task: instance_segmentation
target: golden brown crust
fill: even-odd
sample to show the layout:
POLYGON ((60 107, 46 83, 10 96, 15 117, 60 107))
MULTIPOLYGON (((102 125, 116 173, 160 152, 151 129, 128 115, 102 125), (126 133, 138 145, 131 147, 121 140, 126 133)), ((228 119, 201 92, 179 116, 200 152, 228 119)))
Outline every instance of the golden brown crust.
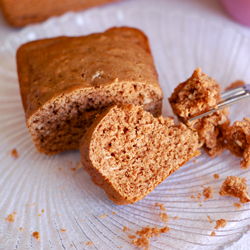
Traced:
POLYGON ((62 14, 68 11, 78 11, 84 9, 90 8, 94 6, 105 4, 112 2, 118 1, 120 0, 62 0, 58 1, 54 0, 42 0, 38 1, 26 0, 18 1, 20 0, 0 0, 0 6, 5 17, 8 22, 13 26, 20 27, 33 23, 41 22, 52 16, 57 16, 62 14))
POLYGON ((178 169, 195 155, 198 147, 197 134, 190 130, 184 124, 174 125, 173 120, 169 118, 155 118, 140 107, 132 105, 126 105, 120 108, 116 106, 110 108, 96 119, 82 139, 80 148, 83 166, 90 175, 94 183, 102 188, 113 202, 118 205, 132 204, 137 201, 142 199, 154 189, 159 184, 172 173, 178 169))
POLYGON ((158 82, 158 75, 155 69, 147 37, 140 31, 134 28, 122 27, 120 28, 111 28, 105 32, 82 37, 61 37, 31 42, 21 46, 17 52, 17 65, 22 101, 25 112, 27 125, 38 151, 51 155, 67 149, 71 150, 78 149, 80 140, 97 115, 103 112, 106 108, 116 104, 122 105, 128 103, 143 105, 144 109, 157 116, 161 115, 162 91, 158 82))
POLYGON ((139 30, 133 28, 124 27, 120 28, 112 28, 103 33, 98 33, 82 37, 61 37, 30 42, 21 46, 17 52, 17 64, 20 87, 24 109, 28 118, 42 106, 47 102, 77 90, 83 90, 90 91, 99 88, 104 88, 118 82, 143 82, 152 86, 152 90, 159 92, 157 94, 162 97, 162 93, 158 81, 158 75, 155 69, 147 37, 139 30))

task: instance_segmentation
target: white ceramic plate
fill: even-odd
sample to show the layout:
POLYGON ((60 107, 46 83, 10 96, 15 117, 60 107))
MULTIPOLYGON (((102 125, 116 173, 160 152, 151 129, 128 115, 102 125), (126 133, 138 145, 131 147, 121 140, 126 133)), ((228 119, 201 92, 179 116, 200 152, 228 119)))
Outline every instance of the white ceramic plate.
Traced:
MULTIPOLYGON (((223 88, 234 80, 241 79, 250 82, 250 73, 248 69, 250 60, 250 41, 233 29, 195 15, 191 15, 180 12, 171 13, 153 4, 143 8, 137 3, 133 8, 122 8, 123 4, 77 13, 69 13, 60 18, 53 18, 43 24, 29 27, 9 37, 0 47, 0 249, 121 249, 135 249, 127 235, 132 234, 146 225, 163 226, 158 214, 159 208, 154 208, 155 202, 164 203, 170 218, 168 225, 172 231, 151 240, 151 249, 221 249, 231 245, 249 231, 250 217, 250 204, 245 204, 241 210, 237 210, 233 205, 238 199, 230 197, 220 197, 218 193, 220 186, 228 175, 244 176, 249 182, 250 176, 249 170, 239 170, 240 160, 225 151, 222 156, 212 159, 203 152, 195 164, 192 160, 162 183, 147 197, 133 205, 115 206, 100 188, 95 186, 88 175, 82 168, 75 171, 71 170, 81 160, 79 151, 65 152, 51 157, 37 154, 26 125, 20 97, 15 64, 15 51, 23 43, 32 40, 63 35, 76 36, 103 31, 111 27, 126 25, 142 29, 149 37, 161 86, 164 92, 163 115, 173 115, 167 99, 177 84, 189 77, 194 69, 198 66, 207 74, 217 79, 223 88), (213 199, 203 202, 201 206, 189 197, 203 191, 201 185, 212 187, 215 191, 213 199), (210 237, 216 220, 225 218, 228 222, 224 229, 216 230, 216 236, 210 237), (5 217, 14 212, 18 212, 14 223, 5 222, 5 217), (37 242, 31 234, 35 231, 40 231, 41 241, 37 242), (20 157, 16 159, 11 156, 11 152, 15 147, 20 157), (220 179, 214 179, 213 173, 219 173, 220 179), (210 215, 214 222, 210 224, 206 215, 210 215), (123 232, 123 226, 129 227, 131 231, 123 232), (85 246, 90 241, 95 244, 91 246, 85 246), (100 218, 104 213, 107 218, 100 218), (180 219, 172 220, 177 215, 180 219), (63 233, 60 229, 67 229, 63 233), (21 233, 20 227, 24 228, 21 233)), ((230 117, 233 121, 250 115, 249 101, 232 107, 230 117)))

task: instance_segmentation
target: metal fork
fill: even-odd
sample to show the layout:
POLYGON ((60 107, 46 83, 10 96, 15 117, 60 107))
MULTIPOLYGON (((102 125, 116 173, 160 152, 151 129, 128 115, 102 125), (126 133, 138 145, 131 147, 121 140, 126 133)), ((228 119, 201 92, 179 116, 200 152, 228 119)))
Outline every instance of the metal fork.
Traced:
POLYGON ((247 99, 250 99, 250 84, 246 84, 246 85, 241 86, 228 90, 221 94, 221 99, 222 99, 219 103, 216 108, 212 108, 212 109, 206 112, 192 118, 188 119, 190 122, 206 116, 217 111, 232 105, 243 101, 247 99))

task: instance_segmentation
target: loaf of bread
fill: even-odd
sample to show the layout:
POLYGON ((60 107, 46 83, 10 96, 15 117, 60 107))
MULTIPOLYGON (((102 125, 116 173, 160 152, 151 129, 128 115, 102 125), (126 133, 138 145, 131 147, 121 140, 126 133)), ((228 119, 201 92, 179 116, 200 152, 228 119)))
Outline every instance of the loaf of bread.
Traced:
POLYGON ((155 118, 148 112, 143 110, 142 107, 129 104, 121 107, 113 106, 97 118, 83 137, 80 148, 82 164, 91 177, 93 182, 104 190, 109 198, 117 205, 131 204, 142 199, 152 191, 159 184, 193 157, 199 155, 198 146, 198 134, 183 124, 175 125, 172 118, 165 118, 161 117, 155 118))
POLYGON ((91 8, 91 7, 108 3, 117 1, 119 0, 59 0, 41 0, 37 1, 31 0, 19 0, 21 1, 13 0, 0 0, 0 6, 4 15, 4 16, 9 23, 10 24, 17 27, 21 27, 33 23, 41 22, 52 16, 57 16, 62 14, 68 11, 78 11, 84 9, 91 8))
POLYGON ((31 42, 21 46, 17 52, 17 64, 21 95, 26 117, 27 125, 38 151, 51 155, 69 149, 78 149, 81 138, 98 114, 102 113, 106 108, 115 104, 121 105, 129 103, 140 105, 146 110, 157 116, 161 115, 162 91, 158 82, 158 77, 150 50, 147 37, 140 31, 133 28, 123 27, 110 29, 105 32, 82 37, 61 37, 31 42))
POLYGON ((184 82, 178 85, 169 99, 171 105, 174 113, 178 116, 181 121, 185 123, 191 128, 197 131, 199 136, 199 140, 207 154, 212 157, 216 155, 220 155, 225 147, 224 138, 225 133, 230 123, 228 118, 229 112, 228 108, 223 109, 204 117, 191 122, 187 120, 191 118, 210 110, 211 108, 215 108, 221 99, 220 92, 220 87, 217 81, 214 79, 201 72, 201 68, 197 68, 193 73, 191 77, 184 82))

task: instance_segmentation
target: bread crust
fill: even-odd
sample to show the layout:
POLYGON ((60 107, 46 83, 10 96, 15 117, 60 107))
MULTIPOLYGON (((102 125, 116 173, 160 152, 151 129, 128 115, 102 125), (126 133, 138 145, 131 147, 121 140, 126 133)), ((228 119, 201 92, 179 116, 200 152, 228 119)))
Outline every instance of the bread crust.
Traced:
POLYGON ((52 16, 58 16, 68 11, 77 11, 90 8, 96 6, 118 1, 120 0, 62 0, 58 1, 54 0, 38 0, 40 1, 24 0, 21 1, 17 0, 0 0, 0 6, 2 10, 4 16, 8 23, 16 27, 22 27, 26 25, 34 23, 41 22, 52 16))
MULTIPOLYGON (((158 75, 155 68, 147 37, 140 31, 136 29, 127 27, 112 28, 103 33, 97 33, 82 37, 61 37, 30 42, 21 46, 17 52, 17 67, 22 101, 27 123, 35 143, 39 152, 44 152, 50 155, 68 149, 75 149, 79 148, 79 142, 86 129, 94 119, 95 115, 104 111, 105 107, 111 106, 115 104, 132 103, 143 105, 145 109, 157 116, 161 115, 162 91, 158 82, 158 75), (70 120, 74 119, 74 123, 83 123, 88 120, 88 125, 81 124, 77 124, 78 128, 84 128, 82 132, 78 130, 72 133, 82 133, 79 137, 78 142, 71 143, 69 138, 66 144, 71 144, 67 146, 60 145, 60 150, 55 147, 52 151, 46 149, 53 141, 48 142, 46 146, 41 147, 37 134, 42 131, 37 131, 37 127, 41 127, 45 128, 44 123, 36 126, 33 123, 41 123, 41 116, 47 124, 58 122, 59 127, 64 111, 72 114, 70 107, 74 106, 79 115, 68 119, 65 114, 64 120, 70 120), (78 120, 85 115, 84 121, 78 120)), ((48 136, 56 135, 56 127, 54 132, 50 131, 48 136)), ((43 135, 42 140, 46 140, 47 135, 43 135)), ((51 126, 46 124, 47 132, 51 126)))

